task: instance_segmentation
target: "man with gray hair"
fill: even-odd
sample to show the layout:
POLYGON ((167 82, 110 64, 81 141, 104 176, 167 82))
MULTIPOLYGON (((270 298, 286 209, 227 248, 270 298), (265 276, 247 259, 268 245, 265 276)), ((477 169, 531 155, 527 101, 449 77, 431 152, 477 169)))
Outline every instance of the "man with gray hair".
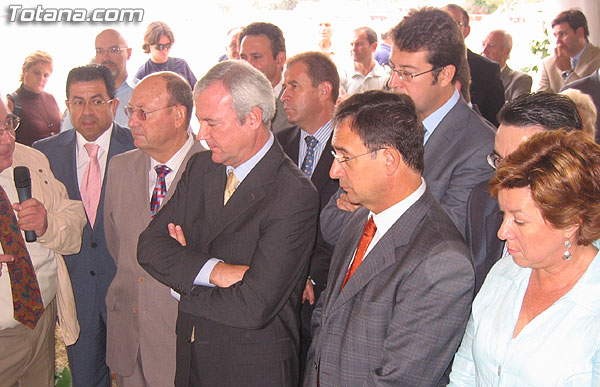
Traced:
POLYGON ((317 191, 306 176, 286 155, 268 128, 276 109, 272 85, 262 73, 243 61, 226 61, 216 65, 195 86, 196 115, 200 124, 198 139, 206 141, 211 150, 192 156, 172 198, 160 211, 140 237, 138 247, 138 262, 156 279, 178 292, 180 297, 177 327, 177 355, 176 386, 202 385, 237 386, 296 386, 299 382, 299 308, 315 237, 319 201, 317 191))
POLYGON ((489 33, 482 44, 482 55, 487 58, 500 64, 500 77, 504 87, 505 101, 509 101, 521 95, 530 93, 532 85, 532 78, 528 75, 522 72, 510 69, 506 62, 510 55, 513 44, 512 36, 503 30, 494 30, 489 33))

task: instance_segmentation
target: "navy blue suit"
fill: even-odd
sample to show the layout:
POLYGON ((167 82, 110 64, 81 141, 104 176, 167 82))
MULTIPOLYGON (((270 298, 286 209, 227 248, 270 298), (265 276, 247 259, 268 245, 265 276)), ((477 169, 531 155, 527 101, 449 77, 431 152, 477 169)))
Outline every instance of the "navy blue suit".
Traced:
MULTIPOLYGON (((107 180, 105 175, 94 228, 88 222, 84 228, 81 251, 77 254, 64 256, 72 282, 81 332, 79 339, 76 344, 66 347, 74 386, 110 386, 110 372, 106 363, 106 308, 105 299, 108 288, 116 272, 115 262, 107 250, 104 233, 103 214, 105 185, 107 180)), ((77 142, 75 129, 71 129, 54 136, 33 143, 33 147, 44 153, 50 162, 51 169, 57 179, 65 185, 70 199, 81 200, 77 176, 76 157, 77 142)), ((132 135, 130 131, 114 123, 113 131, 110 142, 107 163, 111 157, 134 148, 132 135)))

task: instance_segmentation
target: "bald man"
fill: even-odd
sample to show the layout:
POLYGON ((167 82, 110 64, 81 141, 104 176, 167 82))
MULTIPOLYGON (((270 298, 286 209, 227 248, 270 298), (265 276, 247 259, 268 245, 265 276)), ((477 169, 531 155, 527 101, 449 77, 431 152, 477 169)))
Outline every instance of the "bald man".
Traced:
MULTIPOLYGON (((118 100, 118 105, 113 119, 120 125, 124 127, 128 127, 128 117, 124 114, 124 109, 127 105, 133 91, 133 87, 127 82, 128 75, 126 65, 131 56, 132 48, 129 48, 126 40, 119 32, 113 29, 105 29, 96 36, 95 43, 95 53, 94 62, 109 67, 115 82, 115 96, 118 100)), ((62 131, 73 128, 73 125, 70 118, 70 114, 67 114, 64 121, 62 131)))

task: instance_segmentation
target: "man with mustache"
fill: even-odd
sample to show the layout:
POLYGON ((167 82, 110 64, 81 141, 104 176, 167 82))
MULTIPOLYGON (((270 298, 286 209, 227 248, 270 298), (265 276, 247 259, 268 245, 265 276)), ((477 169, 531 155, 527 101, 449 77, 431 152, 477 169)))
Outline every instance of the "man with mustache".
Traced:
POLYGON ((110 372, 106 362, 106 308, 105 299, 109 285, 116 273, 116 266, 106 246, 103 218, 104 187, 108 162, 111 157, 134 148, 131 132, 113 121, 119 100, 115 96, 115 83, 109 67, 93 64, 72 69, 67 77, 66 103, 75 128, 35 143, 34 147, 43 152, 49 160, 54 175, 66 186, 70 199, 83 201, 88 220, 84 229, 81 253, 64 257, 71 277, 81 332, 79 339, 74 345, 66 346, 74 386, 110 386, 110 372))

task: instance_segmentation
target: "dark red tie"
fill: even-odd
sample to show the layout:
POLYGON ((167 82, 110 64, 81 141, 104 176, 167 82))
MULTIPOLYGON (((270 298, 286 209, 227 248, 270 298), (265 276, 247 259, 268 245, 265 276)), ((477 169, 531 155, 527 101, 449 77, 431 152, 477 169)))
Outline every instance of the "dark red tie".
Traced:
POLYGON ((18 227, 16 218, 10 202, 3 188, 0 185, 0 230, 2 234, 0 241, 4 254, 10 255, 14 257, 14 261, 7 263, 11 284, 14 312, 14 318, 28 327, 34 329, 44 310, 43 303, 38 283, 34 269, 22 235, 18 227))
POLYGON ((341 289, 342 290, 349 279, 352 276, 359 266, 364 258, 369 245, 371 242, 376 232, 377 228, 371 216, 365 225, 363 230, 361 238, 358 245, 354 259, 347 272, 344 279, 341 289))

